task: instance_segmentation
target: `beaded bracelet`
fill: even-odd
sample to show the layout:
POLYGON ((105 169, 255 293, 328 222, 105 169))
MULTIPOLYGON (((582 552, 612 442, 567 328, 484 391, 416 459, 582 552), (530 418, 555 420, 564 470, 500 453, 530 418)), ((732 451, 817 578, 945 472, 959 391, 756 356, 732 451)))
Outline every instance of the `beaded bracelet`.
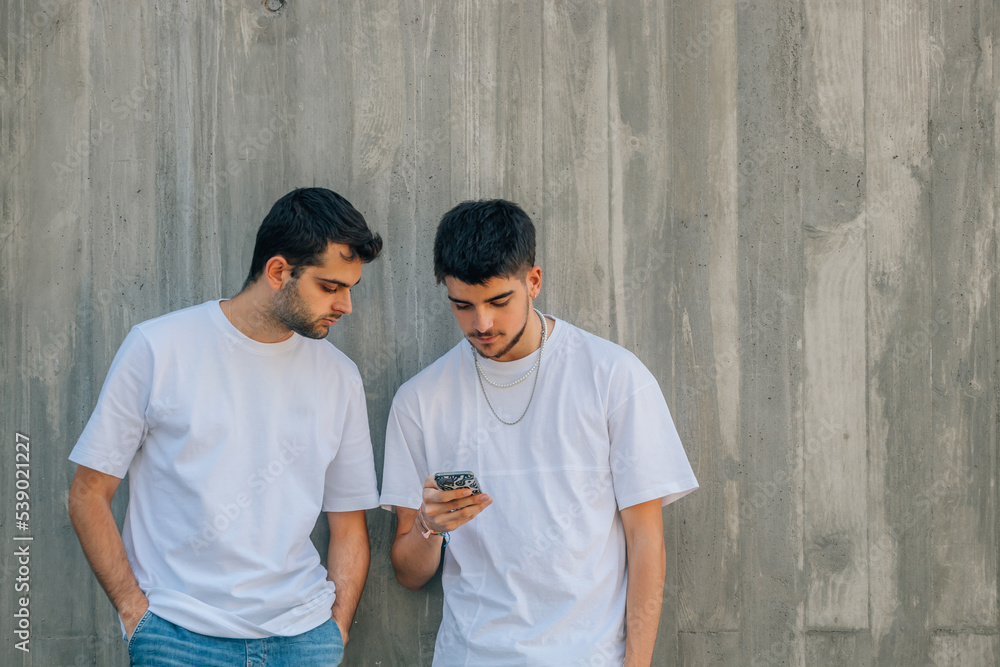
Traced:
POLYGON ((417 520, 420 526, 422 535, 426 540, 431 536, 443 536, 444 541, 442 546, 447 546, 450 541, 450 534, 447 532, 440 532, 432 530, 428 525, 423 514, 423 505, 421 505, 417 515, 417 520))

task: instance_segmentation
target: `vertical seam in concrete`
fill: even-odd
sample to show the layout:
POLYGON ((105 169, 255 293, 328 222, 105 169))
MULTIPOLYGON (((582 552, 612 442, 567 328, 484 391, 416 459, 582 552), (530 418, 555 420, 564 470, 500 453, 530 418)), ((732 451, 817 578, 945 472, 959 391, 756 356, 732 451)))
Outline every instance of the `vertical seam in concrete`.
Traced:
POLYGON ((868 206, 867 167, 867 146, 868 70, 867 26, 868 22, 866 17, 868 0, 864 0, 862 7, 861 29, 862 65, 862 126, 861 137, 863 158, 861 163, 865 178, 864 201, 864 252, 865 316, 864 320, 865 354, 864 364, 866 377, 865 386, 865 427, 864 431, 866 458, 865 486, 866 528, 867 542, 866 546, 867 558, 865 565, 868 571, 867 584, 867 625, 871 644, 870 654, 874 654, 874 643, 872 633, 872 617, 871 556, 872 552, 871 535, 871 503, 870 472, 872 468, 871 453, 871 426, 870 381, 869 377, 870 361, 870 322, 871 302, 869 289, 870 281, 870 251, 869 247, 870 233, 869 229, 870 221, 868 206))
MULTIPOLYGON (((546 59, 547 49, 546 38, 548 30, 548 25, 546 19, 548 0, 542 0, 541 13, 540 77, 541 85, 540 95, 541 107, 540 129, 541 145, 541 174, 543 186, 540 205, 540 224, 547 224, 548 212, 546 205, 547 198, 544 186, 548 181, 546 173, 546 152, 547 148, 546 133, 546 100, 545 96, 546 84, 546 59)), ((539 253, 543 261, 547 260, 547 249, 543 244, 541 253, 536 252, 536 264, 543 264, 539 260, 539 253)), ((540 234, 536 237, 544 243, 545 234, 540 234)), ((560 309, 559 313, 564 316, 565 311, 560 309)))
POLYGON ((603 7, 605 15, 603 23, 605 27, 605 92, 606 96, 605 105, 606 114, 605 133, 605 153, 608 197, 606 212, 608 222, 607 243, 607 255, 609 279, 607 283, 609 310, 610 339, 619 344, 624 344, 619 335, 618 321, 620 316, 619 310, 624 304, 615 303, 615 235, 613 211, 614 203, 614 180, 612 152, 612 125, 613 119, 612 110, 611 43, 609 22, 612 16, 607 3, 603 7))
MULTIPOLYGON (((999 13, 996 3, 992 3, 993 11, 989 21, 993 62, 992 72, 993 78, 991 89, 996 91, 993 97, 992 115, 993 127, 993 184, 994 190, 993 211, 993 250, 994 260, 993 265, 997 267, 997 260, 1000 255, 1000 237, 1000 202, 997 197, 1000 192, 1000 171, 997 167, 997 150, 1000 146, 1000 124, 997 117, 1000 104, 1000 92, 996 87, 998 66, 1000 66, 1000 52, 995 41, 999 13)), ((995 272, 991 289, 994 316, 993 321, 994 356, 994 439, 1000 439, 1000 297, 997 288, 1000 282, 995 272)), ((995 534, 1000 538, 1000 491, 998 491, 998 456, 994 448, 993 469, 993 497, 995 524, 995 534)), ((996 564, 995 571, 1000 572, 1000 548, 995 553, 996 564)), ((1000 600, 1000 577, 997 577, 997 599, 1000 600)))

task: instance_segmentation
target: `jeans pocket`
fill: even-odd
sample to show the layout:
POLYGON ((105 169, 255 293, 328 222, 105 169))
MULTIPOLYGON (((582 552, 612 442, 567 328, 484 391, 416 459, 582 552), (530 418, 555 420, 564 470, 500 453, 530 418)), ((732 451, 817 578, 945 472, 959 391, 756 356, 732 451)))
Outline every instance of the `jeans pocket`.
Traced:
POLYGON ((344 646, 343 635, 340 629, 339 624, 331 619, 332 627, 332 633, 339 641, 340 647, 343 648, 344 646))
POLYGON ((133 644, 136 637, 140 631, 147 623, 151 619, 152 615, 151 611, 148 608, 147 610, 140 619, 129 638, 127 645, 127 649, 130 655, 132 652, 133 644))

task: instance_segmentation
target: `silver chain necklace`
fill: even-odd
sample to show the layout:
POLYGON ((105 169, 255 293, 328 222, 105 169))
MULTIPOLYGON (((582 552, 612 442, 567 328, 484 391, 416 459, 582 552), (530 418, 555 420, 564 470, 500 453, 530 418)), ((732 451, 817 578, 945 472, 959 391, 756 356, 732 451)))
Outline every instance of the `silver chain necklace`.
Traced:
POLYGON ((513 426, 520 422, 525 416, 532 402, 540 373, 540 362, 548 336, 547 323, 544 317, 538 310, 534 309, 542 324, 542 334, 538 357, 532 367, 526 374, 516 381, 504 384, 499 384, 493 381, 486 375, 479 362, 477 350, 470 343, 480 385, 489 408, 497 420, 506 425, 513 426), (537 368, 539 373, 536 373, 528 403, 519 418, 511 423, 502 419, 497 413, 491 402, 483 382, 484 377, 491 385, 500 388, 509 388, 521 382, 531 375, 537 368))
POLYGON ((541 320, 543 329, 540 349, 539 354, 531 368, 520 378, 511 382, 505 383, 499 383, 489 378, 479 361, 479 355, 474 355, 476 366, 480 376, 493 386, 499 388, 508 388, 516 385, 526 380, 539 365, 541 357, 541 351, 544 347, 547 337, 547 323, 539 311, 535 310, 541 320))

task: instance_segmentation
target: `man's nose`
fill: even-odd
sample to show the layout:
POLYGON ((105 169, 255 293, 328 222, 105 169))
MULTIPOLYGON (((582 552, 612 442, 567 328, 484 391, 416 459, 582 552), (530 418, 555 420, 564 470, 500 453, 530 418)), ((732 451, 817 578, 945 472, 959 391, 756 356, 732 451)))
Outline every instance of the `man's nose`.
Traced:
POLYGON ((352 313, 352 300, 350 291, 345 289, 342 295, 338 295, 339 297, 334 305, 334 310, 345 315, 352 313))
POLYGON ((475 329, 479 332, 485 332, 490 330, 493 325, 493 320, 489 313, 484 309, 477 309, 474 325, 475 329))

